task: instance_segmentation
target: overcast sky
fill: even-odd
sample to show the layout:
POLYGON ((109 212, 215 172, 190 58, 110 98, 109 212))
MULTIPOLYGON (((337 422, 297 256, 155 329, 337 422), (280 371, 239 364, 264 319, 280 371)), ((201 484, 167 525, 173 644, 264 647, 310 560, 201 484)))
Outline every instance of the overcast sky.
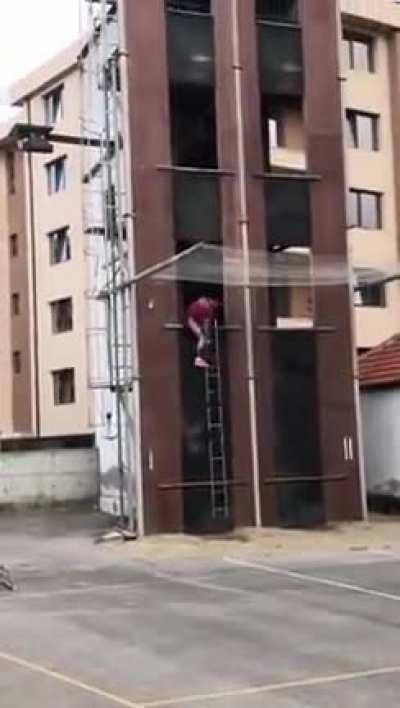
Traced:
POLYGON ((80 10, 81 0, 0 0, 1 8, 0 31, 0 120, 8 117, 9 113, 1 104, 7 103, 7 86, 41 64, 79 36, 80 22, 80 10))

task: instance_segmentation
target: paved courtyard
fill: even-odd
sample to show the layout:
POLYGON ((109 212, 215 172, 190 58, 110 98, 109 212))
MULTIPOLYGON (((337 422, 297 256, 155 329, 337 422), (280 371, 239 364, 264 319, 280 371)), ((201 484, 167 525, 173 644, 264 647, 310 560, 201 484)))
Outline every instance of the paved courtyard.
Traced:
POLYGON ((104 522, 100 516, 57 512, 52 514, 0 515, 0 562, 9 565, 18 587, 14 593, 0 591, 0 704, 2 708, 103 708, 124 707, 219 708, 335 708, 339 706, 355 708, 398 708, 400 700, 400 556, 392 549, 315 552, 269 555, 251 544, 227 544, 220 553, 192 557, 188 554, 135 556, 134 543, 122 546, 93 544, 104 522))

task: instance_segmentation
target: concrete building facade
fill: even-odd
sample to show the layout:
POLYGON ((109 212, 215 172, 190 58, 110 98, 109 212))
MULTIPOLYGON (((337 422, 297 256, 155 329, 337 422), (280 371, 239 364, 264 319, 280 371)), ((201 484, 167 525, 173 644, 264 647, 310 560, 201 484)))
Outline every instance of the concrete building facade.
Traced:
MULTIPOLYGON (((343 25, 342 58, 343 97, 346 124, 348 211, 348 238, 351 261, 355 269, 376 268, 378 278, 385 267, 399 262, 400 227, 399 212, 399 167, 400 52, 399 45, 400 6, 391 0, 341 0, 343 25)), ((393 282, 387 285, 367 287, 356 293, 356 339, 359 350, 364 351, 379 344, 400 331, 400 282, 393 282)))
MULTIPOLYGON (((33 411, 30 421, 27 416, 23 427, 16 418, 11 428, 16 432, 22 431, 39 436, 74 435, 87 433, 89 428, 86 343, 86 281, 85 245, 82 224, 81 151, 80 145, 57 144, 51 154, 20 153, 16 150, 8 152, 19 165, 17 175, 21 182, 9 200, 9 232, 21 240, 18 257, 10 259, 10 277, 15 280, 20 292, 20 316, 12 318, 14 347, 20 346, 18 338, 24 336, 30 355, 21 358, 19 375, 24 387, 24 396, 20 396, 20 416, 31 407, 33 411), (27 385, 31 370, 33 374, 32 386, 27 385), (19 209, 13 209, 13 202, 18 199, 19 209), (27 405, 29 391, 32 405, 27 405), (32 324, 28 327, 28 310, 32 324), (29 262, 29 269, 24 261, 25 256, 29 262)), ((78 60, 81 43, 77 43, 12 87, 13 103, 21 108, 20 122, 52 127, 57 133, 80 138, 80 74, 78 60)))

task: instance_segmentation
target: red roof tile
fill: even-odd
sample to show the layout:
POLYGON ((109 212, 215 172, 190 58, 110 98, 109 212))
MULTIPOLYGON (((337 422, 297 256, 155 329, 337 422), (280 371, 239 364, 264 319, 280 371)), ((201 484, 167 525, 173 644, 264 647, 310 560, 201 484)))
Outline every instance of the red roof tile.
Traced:
POLYGON ((400 386, 400 334, 398 334, 368 352, 359 358, 359 374, 360 386, 364 388, 384 386, 400 386))

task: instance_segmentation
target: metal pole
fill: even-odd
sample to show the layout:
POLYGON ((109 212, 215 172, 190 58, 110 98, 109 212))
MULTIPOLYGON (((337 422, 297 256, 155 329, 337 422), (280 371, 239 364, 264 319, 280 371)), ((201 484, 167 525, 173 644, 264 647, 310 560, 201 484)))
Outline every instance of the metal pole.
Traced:
MULTIPOLYGON (((122 282, 126 279, 127 271, 123 249, 123 242, 124 226, 122 212, 122 186, 119 138, 120 134, 119 125, 119 112, 117 82, 117 76, 119 57, 119 53, 114 55, 110 63, 113 109, 114 144, 115 148, 114 152, 116 191, 115 202, 117 222, 119 261, 122 282)), ((116 298, 120 297, 121 327, 122 333, 121 337, 122 355, 122 380, 120 402, 126 423, 124 439, 125 453, 125 468, 128 473, 131 457, 129 431, 129 380, 128 345, 128 321, 130 299, 129 298, 129 291, 125 289, 115 294, 116 298)), ((134 532, 134 506, 132 482, 132 473, 126 480, 126 487, 128 506, 127 512, 129 529, 134 532)), ((121 435, 122 433, 122 420, 121 422, 121 435)))
POLYGON ((244 279, 244 300, 245 334, 247 361, 247 370, 250 416, 251 447, 254 499, 254 514, 256 527, 261 527, 262 523, 259 466, 259 449, 258 438, 254 354, 252 303, 251 287, 249 287, 250 279, 249 230, 249 220, 247 202, 246 173, 246 163, 244 129, 242 77, 239 31, 239 0, 233 0, 233 57, 235 88, 235 97, 237 128, 238 169, 238 182, 240 206, 240 223, 243 257, 244 279))
MULTIPOLYGON (((143 537, 145 532, 143 485, 142 446, 141 413, 141 391, 137 311, 137 286, 133 282, 127 291, 130 305, 130 324, 132 371, 132 384, 133 390, 131 402, 132 408, 132 415, 129 408, 125 411, 127 418, 127 431, 131 432, 133 437, 133 454, 132 463, 134 468, 135 482, 134 490, 136 498, 136 529, 138 537, 143 537), (131 423, 130 430, 128 431, 129 422, 131 423)), ((126 36, 125 13, 124 0, 118 4, 119 33, 120 41, 120 68, 122 91, 121 119, 124 150, 123 154, 126 196, 126 213, 130 215, 129 226, 127 232, 130 249, 130 259, 132 272, 136 273, 135 234, 135 224, 133 219, 134 207, 134 199, 132 177, 132 155, 133 148, 130 131, 127 122, 127 118, 130 114, 130 107, 128 85, 128 58, 126 51, 127 41, 126 36)), ((132 65, 129 70, 133 71, 132 65)), ((133 479, 131 481, 133 488, 133 479)))

